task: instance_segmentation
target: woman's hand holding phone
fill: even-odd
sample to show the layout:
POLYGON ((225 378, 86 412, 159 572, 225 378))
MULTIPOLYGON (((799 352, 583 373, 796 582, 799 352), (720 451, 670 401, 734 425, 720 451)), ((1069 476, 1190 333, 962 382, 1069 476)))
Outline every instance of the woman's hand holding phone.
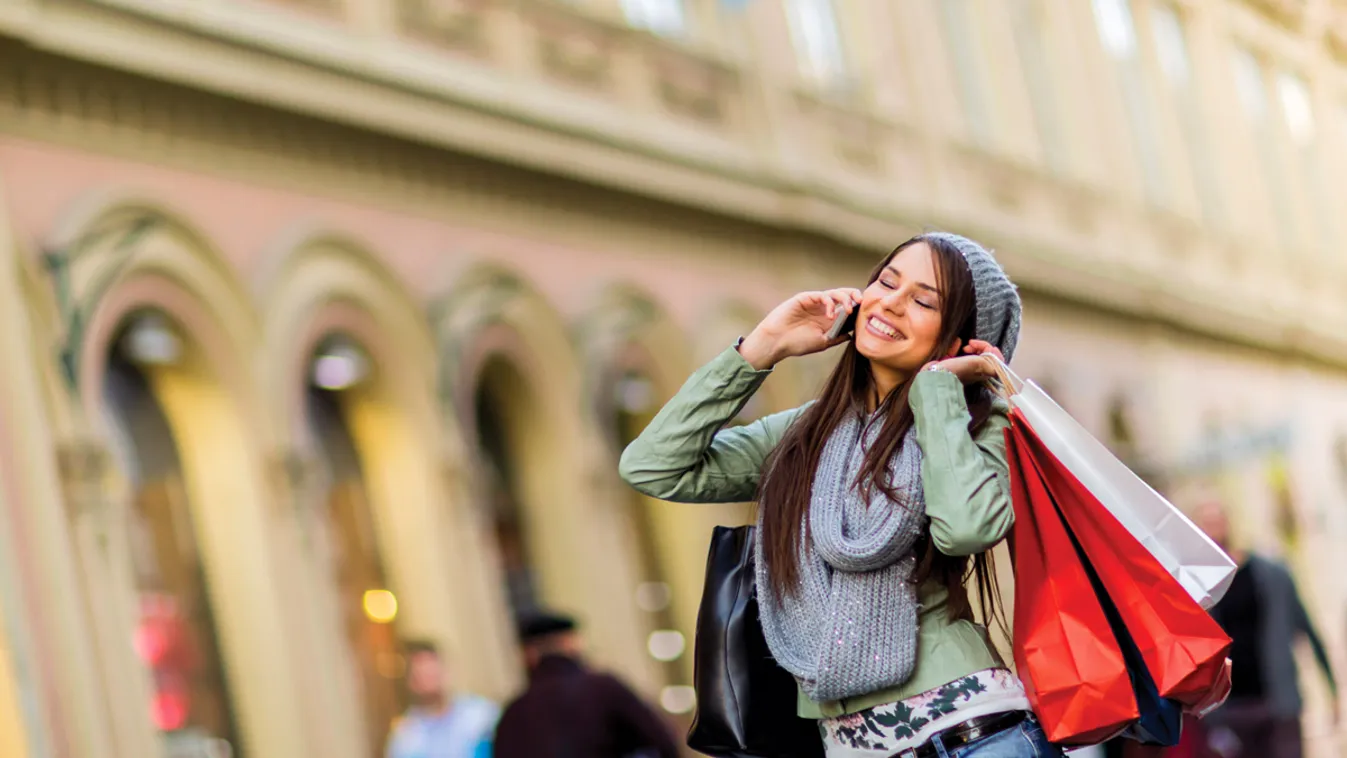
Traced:
POLYGON ((848 320, 847 316, 859 306, 862 296, 861 290, 853 288, 840 288, 831 290, 801 292, 779 305, 764 318, 744 340, 739 349, 740 354, 755 368, 760 370, 771 368, 784 359, 823 351, 848 340, 847 334, 833 334, 834 322, 848 320))

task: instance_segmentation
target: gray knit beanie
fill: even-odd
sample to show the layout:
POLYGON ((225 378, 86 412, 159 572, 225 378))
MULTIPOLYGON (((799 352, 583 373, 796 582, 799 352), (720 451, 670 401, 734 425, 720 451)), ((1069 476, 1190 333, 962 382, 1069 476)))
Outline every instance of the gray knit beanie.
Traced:
POLYGON ((931 232, 920 235, 919 239, 929 240, 936 239, 954 246, 963 256, 969 267, 972 276, 975 296, 976 322, 974 338, 988 342, 1000 349, 1007 363, 1011 360, 1018 341, 1021 319, 1021 302, 1016 288, 989 251, 976 242, 960 235, 946 232, 931 232))

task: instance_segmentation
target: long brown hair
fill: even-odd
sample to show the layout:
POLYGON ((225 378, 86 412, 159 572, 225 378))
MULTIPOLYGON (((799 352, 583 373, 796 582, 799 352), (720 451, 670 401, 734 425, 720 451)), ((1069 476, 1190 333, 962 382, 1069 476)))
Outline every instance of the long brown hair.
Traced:
MULTIPOLYGON (((857 484, 866 498, 876 489, 897 503, 898 498, 889 479, 888 464, 915 420, 909 405, 910 379, 879 400, 868 359, 858 352, 854 339, 847 344, 819 397, 790 428, 768 460, 758 494, 762 515, 762 542, 770 588, 777 598, 795 594, 799 587, 799 547, 809 539, 807 518, 815 472, 828 437, 848 414, 864 413, 873 399, 883 424, 873 445, 865 454, 857 484)), ((898 253, 911 246, 925 241, 934 254, 942 326, 930 361, 945 356, 958 338, 965 345, 973 338, 977 315, 972 275, 961 253, 950 243, 938 237, 917 236, 905 242, 884 257, 869 276, 868 284, 873 284, 898 253)), ((964 582, 976 577, 984 623, 1000 618, 999 591, 990 550, 973 557, 971 571, 968 557, 947 556, 935 548, 928 531, 916 548, 919 557, 913 583, 936 580, 949 591, 948 607, 950 619, 972 619, 972 606, 964 582)), ((964 388, 972 418, 969 429, 974 432, 991 414, 991 394, 979 384, 964 388)))

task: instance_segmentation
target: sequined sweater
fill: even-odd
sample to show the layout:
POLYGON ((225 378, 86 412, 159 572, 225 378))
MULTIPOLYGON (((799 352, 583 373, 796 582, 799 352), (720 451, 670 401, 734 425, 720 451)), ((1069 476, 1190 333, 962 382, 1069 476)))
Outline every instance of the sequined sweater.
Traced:
MULTIPOLYGON (((745 502, 755 498, 765 460, 805 407, 770 415, 744 426, 726 427, 771 372, 755 370, 731 347, 694 373, 624 453, 619 464, 621 477, 640 492, 664 500, 687 503, 745 502)), ((1005 405, 999 405, 974 436, 967 429, 969 415, 960 381, 948 372, 922 372, 915 378, 910 395, 918 442, 923 452, 922 476, 932 541, 945 555, 972 555, 993 547, 1009 533, 1014 517, 1008 493, 1003 431, 1008 424, 1005 405)), ((815 702, 799 694, 799 714, 808 718, 834 717, 909 698, 979 671, 1005 666, 982 627, 966 620, 950 620, 947 611, 947 593, 939 583, 927 582, 919 590, 917 660, 913 675, 902 685, 842 701, 815 702)))

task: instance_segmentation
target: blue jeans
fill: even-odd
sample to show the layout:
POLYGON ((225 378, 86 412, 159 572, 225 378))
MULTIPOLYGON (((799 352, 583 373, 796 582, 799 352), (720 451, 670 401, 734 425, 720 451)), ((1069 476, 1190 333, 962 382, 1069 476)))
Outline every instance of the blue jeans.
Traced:
POLYGON ((1050 743, 1037 720, 1031 717, 1019 724, 952 750, 946 750, 937 735, 932 741, 940 758, 1059 758, 1063 755, 1060 748, 1050 743))

